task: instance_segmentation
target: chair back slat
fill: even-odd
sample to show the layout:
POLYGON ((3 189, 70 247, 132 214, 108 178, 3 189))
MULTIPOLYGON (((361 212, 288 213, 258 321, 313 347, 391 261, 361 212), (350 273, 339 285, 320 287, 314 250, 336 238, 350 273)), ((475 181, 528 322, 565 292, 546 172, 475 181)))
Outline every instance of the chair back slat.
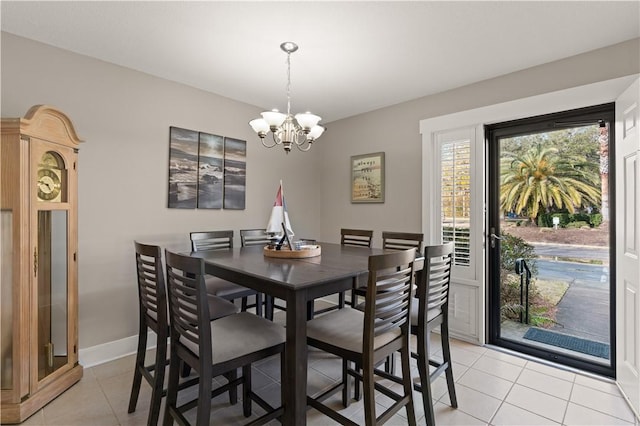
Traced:
POLYGON ((341 244, 343 245, 350 246, 371 247, 373 234, 373 230, 349 229, 341 228, 341 244))
POLYGON ((206 251, 233 248, 233 230, 225 230, 223 231, 193 232, 190 233, 190 238, 192 246, 192 251, 196 252, 199 251, 206 251))
POLYGON ((407 250, 369 257, 369 278, 366 291, 365 304, 365 326, 364 345, 372 345, 375 337, 395 329, 408 327, 411 298, 411 291, 414 279, 414 270, 415 248, 407 250))
POLYGON ((386 231, 382 233, 383 241, 383 249, 390 250, 406 250, 414 247, 418 253, 422 252, 422 246, 424 238, 423 233, 390 232, 386 231))
POLYGON ((424 298, 425 307, 425 311, 429 311, 435 309, 446 311, 448 305, 453 251, 454 247, 453 243, 447 243, 445 244, 425 247, 424 256, 424 267, 418 296, 424 298))
POLYGON ((162 266, 161 247, 134 242, 136 255, 136 263, 141 322, 144 317, 162 326, 166 326, 167 322, 167 301, 166 290, 162 266))
POLYGON ((241 246, 243 247, 260 245, 264 246, 270 244, 269 236, 265 229, 246 229, 240 230, 241 246))
POLYGON ((171 340, 184 344, 185 339, 204 349, 204 357, 208 357, 208 362, 211 362, 211 339, 209 323, 210 316, 204 280, 204 265, 202 259, 176 254, 165 249, 170 322, 171 326, 171 340))

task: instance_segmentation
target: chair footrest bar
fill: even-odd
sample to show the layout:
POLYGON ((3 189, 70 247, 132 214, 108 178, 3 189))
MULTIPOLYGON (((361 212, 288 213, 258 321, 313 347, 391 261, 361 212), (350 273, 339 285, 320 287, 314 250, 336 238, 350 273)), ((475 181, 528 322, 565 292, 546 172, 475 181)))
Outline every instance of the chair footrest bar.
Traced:
POLYGON ((313 398, 307 396, 307 404, 341 424, 351 426, 360 426, 359 424, 354 422, 350 420, 344 416, 329 408, 320 402, 313 398))

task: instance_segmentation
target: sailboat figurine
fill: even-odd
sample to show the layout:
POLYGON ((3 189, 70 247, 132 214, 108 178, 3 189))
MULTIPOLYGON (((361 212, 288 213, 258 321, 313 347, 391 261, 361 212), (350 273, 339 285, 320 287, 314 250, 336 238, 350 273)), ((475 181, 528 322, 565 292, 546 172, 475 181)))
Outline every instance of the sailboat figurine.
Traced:
POLYGON ((280 180, 280 185, 276 197, 266 231, 270 236, 271 244, 264 247, 263 252, 266 257, 289 258, 302 258, 318 256, 322 253, 319 245, 304 245, 297 249, 292 240, 294 234, 287 211, 282 182, 280 180))
MULTIPOLYGON (((286 203, 283 188, 282 181, 280 181, 280 185, 276 197, 266 231, 270 236, 272 243, 277 242, 278 249, 286 239, 291 244, 291 238, 295 235, 291 225, 286 207, 286 203)), ((294 247, 289 243, 289 248, 291 249, 294 247)))

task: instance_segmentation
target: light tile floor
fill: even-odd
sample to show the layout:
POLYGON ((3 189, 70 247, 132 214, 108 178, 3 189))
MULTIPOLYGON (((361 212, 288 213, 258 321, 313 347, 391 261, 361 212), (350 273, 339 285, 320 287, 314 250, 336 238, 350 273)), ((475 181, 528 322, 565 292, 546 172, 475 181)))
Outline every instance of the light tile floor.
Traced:
MULTIPOLYGON (((443 376, 437 379, 433 387, 437 424, 442 425, 640 425, 614 384, 610 382, 553 367, 490 348, 477 346, 452 339, 452 355, 459 409, 451 409, 443 376)), ((70 426, 75 425, 146 425, 151 390, 144 380, 136 412, 128 415, 127 410, 133 372, 134 356, 133 355, 86 369, 82 380, 26 421, 24 425, 70 426)), ((308 394, 316 394, 335 383, 340 378, 340 361, 335 357, 314 350, 310 352, 308 378, 308 394)), ((275 357, 254 365, 253 388, 269 402, 279 403, 279 362, 275 357)), ((233 425, 247 423, 241 412, 241 404, 229 406, 226 394, 214 399, 211 424, 233 425)), ((362 401, 342 410, 343 414, 360 424, 364 424, 362 401)), ((312 409, 307 414, 308 425, 333 425, 334 421, 312 409)), ((416 416, 420 425, 425 425, 421 395, 414 391, 416 416)), ((406 413, 404 409, 386 424, 392 425, 407 425, 406 413)), ((376 398, 379 413, 390 401, 383 396, 376 398)), ((340 408, 339 394, 327 401, 336 408, 340 408)), ((434 355, 439 353, 438 335, 432 338, 434 355)), ((196 394, 190 389, 185 398, 196 394)), ((254 410, 258 415, 262 412, 254 405, 254 410)), ((147 360, 152 360, 152 353, 147 353, 147 360)), ((414 364, 413 373, 417 378, 417 371, 414 364)))

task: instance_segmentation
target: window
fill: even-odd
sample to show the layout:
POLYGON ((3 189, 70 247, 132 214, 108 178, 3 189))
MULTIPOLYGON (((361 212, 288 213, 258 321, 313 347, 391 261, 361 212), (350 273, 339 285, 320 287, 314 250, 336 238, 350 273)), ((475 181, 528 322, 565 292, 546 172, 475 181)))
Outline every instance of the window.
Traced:
POLYGON ((471 208, 471 148, 469 139, 441 142, 440 147, 441 157, 441 236, 443 242, 454 242, 455 247, 454 254, 454 265, 468 267, 470 263, 470 230, 471 208))
POLYGON ((454 279, 477 282, 482 274, 482 234, 477 231, 482 229, 481 201, 482 178, 478 176, 478 160, 474 158, 482 151, 478 146, 475 126, 462 129, 452 130, 435 133, 428 148, 430 152, 427 158, 429 171, 427 192, 431 193, 432 203, 425 206, 430 224, 428 228, 428 240, 436 242, 454 242, 454 259, 452 275, 454 279))

